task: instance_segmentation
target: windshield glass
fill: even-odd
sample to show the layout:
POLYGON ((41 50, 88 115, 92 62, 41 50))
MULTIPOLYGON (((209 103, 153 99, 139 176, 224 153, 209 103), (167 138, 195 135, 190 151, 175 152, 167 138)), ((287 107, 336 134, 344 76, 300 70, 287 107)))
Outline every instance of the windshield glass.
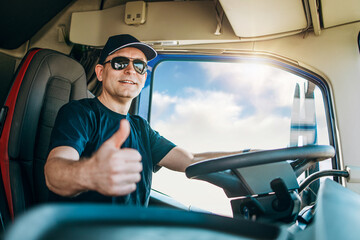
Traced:
MULTIPOLYGON (((156 67, 153 79, 150 121, 152 127, 174 143, 194 153, 228 151, 235 151, 243 149, 272 149, 311 144, 329 144, 327 117, 324 105, 323 93, 318 86, 302 77, 274 66, 255 62, 229 62, 163 61, 156 67)), ((195 180, 189 180, 181 173, 176 173, 163 169, 154 175, 153 188, 169 195, 186 204, 197 206, 209 211, 226 215, 232 215, 229 201, 221 189, 208 183, 195 180), (166 179, 173 179, 170 187, 166 179)), ((330 160, 321 163, 323 168, 331 168, 330 160)))

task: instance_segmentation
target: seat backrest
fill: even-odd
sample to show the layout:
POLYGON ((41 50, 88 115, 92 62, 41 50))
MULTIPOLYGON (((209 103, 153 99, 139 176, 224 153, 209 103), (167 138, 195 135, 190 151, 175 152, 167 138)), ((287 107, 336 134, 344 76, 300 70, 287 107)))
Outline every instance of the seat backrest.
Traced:
MULTIPOLYGON (((80 63, 69 57, 56 51, 45 49, 31 49, 20 65, 14 81, 14 85, 10 92, 9 97, 12 93, 16 95, 16 103, 12 103, 8 97, 5 106, 8 110, 8 115, 6 121, 11 122, 11 126, 4 125, 3 135, 8 135, 8 145, 7 150, 9 167, 8 172, 10 180, 12 201, 9 201, 9 194, 7 191, 8 202, 15 215, 21 212, 30 205, 46 201, 48 190, 45 184, 44 171, 44 166, 47 156, 50 137, 57 113, 61 106, 70 101, 88 97, 88 93, 86 83, 86 75, 83 68, 80 63), (17 90, 15 89, 17 80, 21 82, 17 90)), ((2 168, 3 179, 7 177, 2 168)), ((3 162, 2 158, 2 166, 7 166, 3 162)))

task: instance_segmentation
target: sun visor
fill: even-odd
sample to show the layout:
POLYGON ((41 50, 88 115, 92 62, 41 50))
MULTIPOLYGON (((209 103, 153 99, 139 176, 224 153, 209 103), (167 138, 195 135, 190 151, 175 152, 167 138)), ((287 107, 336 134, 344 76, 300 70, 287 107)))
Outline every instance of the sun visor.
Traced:
POLYGON ((77 12, 72 14, 70 30, 70 41, 74 43, 93 46, 104 46, 109 36, 120 34, 129 34, 134 36, 142 41, 152 42, 156 45, 174 46, 178 45, 204 43, 217 43, 236 42, 240 40, 234 33, 228 20, 225 17, 221 23, 221 34, 215 34, 219 23, 214 2, 210 1, 190 1, 180 2, 177 1, 173 2, 147 2, 145 6, 146 17, 138 24, 127 24, 125 20, 126 12, 126 5, 121 5, 99 11, 77 12))
POLYGON ((348 0, 344 1, 334 0, 322 0, 321 3, 322 15, 324 28, 326 28, 353 22, 360 20, 360 0, 348 0))
POLYGON ((236 35, 242 38, 251 38, 297 31, 301 31, 307 27, 307 20, 302 0, 258 0, 254 1, 244 0, 220 0, 223 9, 236 35))

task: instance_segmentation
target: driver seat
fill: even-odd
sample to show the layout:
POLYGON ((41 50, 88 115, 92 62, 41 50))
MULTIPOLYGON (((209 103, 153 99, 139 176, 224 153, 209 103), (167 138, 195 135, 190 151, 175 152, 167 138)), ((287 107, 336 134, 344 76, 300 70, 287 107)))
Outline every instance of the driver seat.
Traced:
POLYGON ((73 59, 61 53, 46 49, 31 49, 23 59, 15 75, 14 82, 2 111, 3 115, 6 115, 0 141, 0 157, 2 176, 11 218, 21 213, 30 206, 46 201, 48 196, 48 190, 45 183, 44 172, 44 166, 47 156, 50 137, 58 111, 63 105, 72 100, 90 97, 87 90, 86 75, 82 65, 73 59))

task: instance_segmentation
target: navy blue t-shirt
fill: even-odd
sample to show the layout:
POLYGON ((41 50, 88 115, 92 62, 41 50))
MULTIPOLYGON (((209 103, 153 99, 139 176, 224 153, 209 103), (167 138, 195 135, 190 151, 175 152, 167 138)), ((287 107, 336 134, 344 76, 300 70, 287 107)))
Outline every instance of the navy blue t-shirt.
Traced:
POLYGON ((61 108, 58 113, 52 133, 51 138, 49 151, 58 146, 68 146, 72 147, 78 151, 80 157, 90 157, 99 147, 119 129, 120 121, 125 118, 130 122, 130 134, 122 146, 122 148, 130 148, 137 149, 142 157, 143 170, 141 173, 141 180, 137 185, 137 190, 127 196, 117 197, 108 197, 94 191, 89 191, 72 198, 62 197, 51 192, 49 196, 50 201, 92 202, 108 202, 132 205, 138 205, 145 206, 148 204, 152 178, 152 172, 155 171, 157 165, 161 160, 175 145, 163 137, 157 132, 152 129, 147 121, 140 117, 135 115, 122 115, 112 111, 103 105, 97 98, 91 99, 84 99, 77 101, 72 101, 61 108))

